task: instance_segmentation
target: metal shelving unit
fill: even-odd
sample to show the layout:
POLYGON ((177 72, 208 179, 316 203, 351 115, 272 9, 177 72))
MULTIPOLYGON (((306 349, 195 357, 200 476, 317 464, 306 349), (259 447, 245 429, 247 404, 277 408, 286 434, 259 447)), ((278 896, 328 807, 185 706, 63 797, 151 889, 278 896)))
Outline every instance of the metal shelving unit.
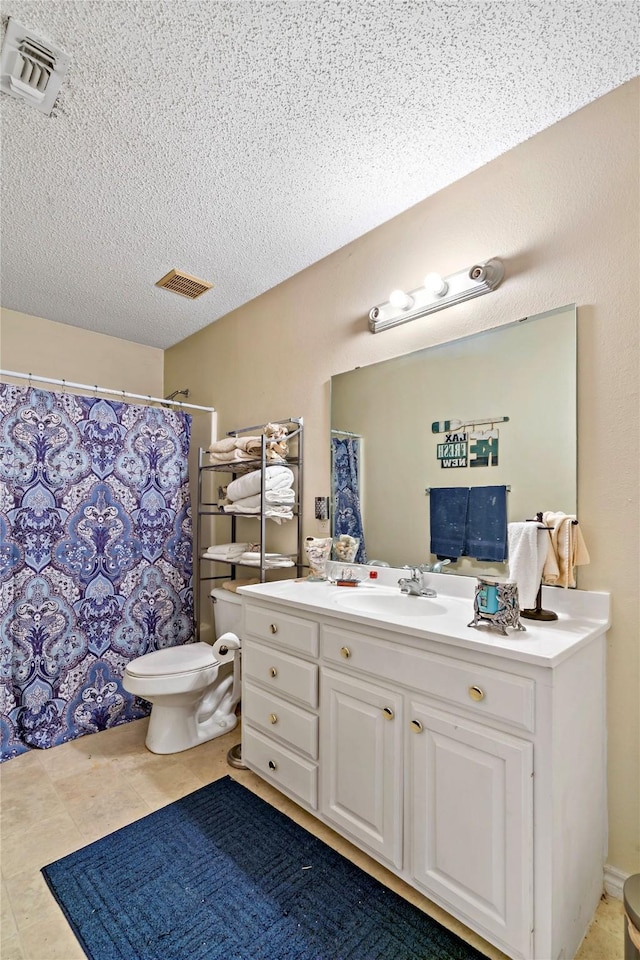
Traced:
POLYGON ((196 623, 199 633, 201 620, 202 584, 219 580, 236 579, 236 567, 254 571, 262 583, 271 569, 285 569, 296 570, 296 575, 301 577, 303 568, 302 517, 303 445, 303 418, 290 418, 242 428, 228 432, 227 437, 237 437, 262 431, 269 423, 284 426, 288 429, 286 440, 290 451, 284 461, 267 460, 268 437, 261 433, 261 454, 259 458, 228 463, 209 463, 207 450, 200 448, 198 459, 197 504, 194 536, 194 553, 195 559, 194 580, 197 587, 194 598, 196 623), (269 567, 264 556, 267 552, 266 481, 265 467, 279 465, 290 467, 294 473, 294 488, 297 496, 292 506, 293 518, 292 522, 295 526, 295 552, 281 554, 295 561, 291 568, 269 567), (236 542, 238 523, 255 522, 254 516, 259 524, 260 561, 258 566, 240 564, 237 560, 227 561, 202 556, 204 548, 203 525, 206 517, 224 518, 230 523, 230 533, 227 542, 236 542), (218 506, 219 497, 212 499, 204 499, 210 495, 205 489, 205 478, 211 474, 228 474, 232 480, 255 470, 261 470, 260 509, 259 514, 239 514, 226 512, 218 506), (216 563, 229 566, 229 572, 221 575, 210 575, 204 566, 216 563))

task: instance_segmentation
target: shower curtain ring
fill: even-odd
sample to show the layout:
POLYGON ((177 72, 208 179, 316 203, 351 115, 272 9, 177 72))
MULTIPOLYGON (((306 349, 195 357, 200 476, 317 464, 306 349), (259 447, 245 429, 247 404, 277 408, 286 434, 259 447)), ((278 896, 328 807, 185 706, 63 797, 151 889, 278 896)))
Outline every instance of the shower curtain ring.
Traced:
POLYGON ((62 378, 62 390, 63 396, 66 392, 66 382, 64 378, 62 378))

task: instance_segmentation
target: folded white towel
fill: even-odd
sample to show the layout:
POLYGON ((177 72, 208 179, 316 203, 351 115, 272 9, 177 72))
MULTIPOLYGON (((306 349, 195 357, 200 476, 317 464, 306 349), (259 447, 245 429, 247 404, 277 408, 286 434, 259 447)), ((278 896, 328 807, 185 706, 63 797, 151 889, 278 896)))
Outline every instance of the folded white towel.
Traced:
POLYGON ((509 579, 515 581, 518 586, 519 605, 521 609, 532 609, 535 605, 537 593, 541 583, 542 571, 546 557, 548 533, 545 529, 540 529, 538 523, 522 521, 508 523, 508 555, 509 579))
MULTIPOLYGON (((290 488, 278 490, 265 491, 265 504, 266 508, 281 506, 286 506, 289 510, 291 505, 295 500, 295 492, 290 488)), ((221 504, 221 508, 224 509, 229 506, 239 507, 259 510, 261 506, 261 494, 257 494, 232 501, 225 500, 221 504)))
MULTIPOLYGON (((227 514, 236 514, 256 517, 260 515, 260 505, 247 506, 244 500, 222 505, 223 512, 227 514)), ((267 507, 264 512, 265 517, 279 523, 283 520, 289 520, 293 518, 293 512, 290 505, 285 504, 281 505, 273 504, 267 507)))
MULTIPOLYGON (((273 553, 265 553, 265 567, 271 568, 282 567, 289 567, 294 565, 294 561, 287 557, 273 553)), ((247 552, 240 557, 239 561, 239 565, 248 566, 260 566, 260 554, 253 552, 247 552)))
POLYGON ((204 555, 209 558, 223 559, 224 560, 239 556, 250 548, 250 543, 237 543, 217 544, 208 547, 204 555))
MULTIPOLYGON (((261 489, 261 470, 256 470, 239 477, 228 484, 226 495, 229 500, 235 501, 259 494, 261 489)), ((265 469, 265 490, 272 491, 291 487, 294 479, 293 471, 285 466, 270 466, 265 469)))

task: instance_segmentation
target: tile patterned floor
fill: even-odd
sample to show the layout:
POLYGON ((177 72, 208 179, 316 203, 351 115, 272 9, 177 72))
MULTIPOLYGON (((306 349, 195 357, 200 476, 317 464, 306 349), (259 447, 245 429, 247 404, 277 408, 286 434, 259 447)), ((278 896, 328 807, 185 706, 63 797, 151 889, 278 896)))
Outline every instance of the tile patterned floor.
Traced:
MULTIPOLYGON (((225 760, 228 749, 239 741, 239 730, 177 755, 160 757, 147 751, 144 744, 148 720, 140 720, 48 750, 33 750, 0 766, 0 841, 1 845, 0 926, 0 960, 85 960, 85 956, 39 873, 42 866, 139 818, 220 777, 229 774, 268 801, 486 954, 490 960, 506 960, 503 954, 478 937, 252 773, 230 768, 225 760)), ((604 897, 576 960, 623 960, 622 904, 604 897)))

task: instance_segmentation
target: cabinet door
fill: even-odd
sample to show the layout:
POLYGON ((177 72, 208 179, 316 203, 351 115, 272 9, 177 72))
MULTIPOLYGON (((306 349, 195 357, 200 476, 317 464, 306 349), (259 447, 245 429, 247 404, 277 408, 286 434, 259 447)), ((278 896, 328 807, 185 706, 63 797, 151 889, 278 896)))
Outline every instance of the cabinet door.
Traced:
POLYGON ((322 675, 321 752, 321 809, 324 816, 342 831, 395 867, 402 867, 402 698, 400 694, 382 689, 364 681, 324 669, 322 675))
POLYGON ((467 917, 472 927, 484 927, 511 948, 509 955, 527 957, 531 956, 532 924, 533 846, 532 798, 533 752, 532 743, 413 702, 408 720, 410 731, 410 802, 412 875, 422 888, 445 906, 450 905, 458 916, 467 917))

